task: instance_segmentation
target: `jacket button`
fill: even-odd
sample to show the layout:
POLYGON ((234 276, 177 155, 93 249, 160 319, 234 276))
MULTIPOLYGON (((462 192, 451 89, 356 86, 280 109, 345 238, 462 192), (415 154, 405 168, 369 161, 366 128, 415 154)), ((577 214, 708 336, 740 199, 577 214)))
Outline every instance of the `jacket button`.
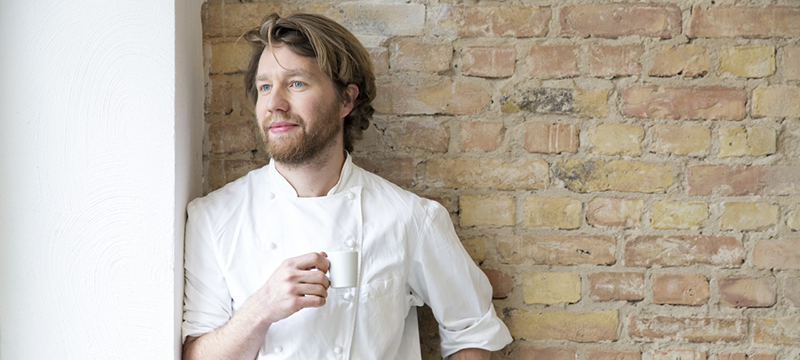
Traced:
POLYGON ((268 193, 267 196, 268 200, 269 198, 270 200, 275 198, 275 195, 272 193, 268 193))
POLYGON ((342 348, 337 346, 337 347, 334 348, 334 352, 337 354, 341 354, 343 351, 343 349, 342 348))
POLYGON ((346 199, 351 200, 353 200, 355 196, 354 194, 350 193, 349 192, 346 196, 346 199))
POLYGON ((281 351, 283 350, 281 346, 278 346, 274 348, 274 352, 277 353, 283 352, 281 351))
POLYGON ((343 299, 347 301, 350 301, 352 299, 353 295, 350 293, 346 293, 342 295, 343 299))
POLYGON ((272 241, 269 245, 270 249, 274 250, 275 249, 277 248, 277 245, 273 242, 272 241))
POLYGON ((350 239, 349 239, 345 241, 346 246, 353 248, 356 244, 354 240, 350 239))

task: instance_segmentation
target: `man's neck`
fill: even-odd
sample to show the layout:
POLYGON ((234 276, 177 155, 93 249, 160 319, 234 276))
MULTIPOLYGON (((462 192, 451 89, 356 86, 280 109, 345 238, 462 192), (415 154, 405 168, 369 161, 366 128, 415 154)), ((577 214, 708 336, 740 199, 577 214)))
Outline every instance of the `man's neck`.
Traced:
POLYGON ((330 190, 336 185, 339 180, 346 157, 344 150, 332 147, 312 160, 306 163, 298 165, 291 165, 275 161, 275 169, 290 183, 297 193, 297 197, 318 197, 327 195, 330 190))

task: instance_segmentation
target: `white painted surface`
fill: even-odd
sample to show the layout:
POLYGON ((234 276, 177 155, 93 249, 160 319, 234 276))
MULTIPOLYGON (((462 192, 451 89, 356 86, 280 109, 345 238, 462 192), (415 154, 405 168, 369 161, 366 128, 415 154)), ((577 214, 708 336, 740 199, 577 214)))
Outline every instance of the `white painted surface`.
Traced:
POLYGON ((202 82, 200 48, 199 1, 128 0, 24 1, 0 0, 0 359, 176 359, 182 276, 183 215, 186 202, 200 193, 200 133, 202 129, 202 82))

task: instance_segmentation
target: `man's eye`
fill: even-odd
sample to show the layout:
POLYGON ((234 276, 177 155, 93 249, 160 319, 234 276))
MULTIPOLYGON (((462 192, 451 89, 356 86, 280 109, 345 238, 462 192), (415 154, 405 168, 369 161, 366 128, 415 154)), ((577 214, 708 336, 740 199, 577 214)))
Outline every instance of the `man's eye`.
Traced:
POLYGON ((261 85, 260 90, 265 92, 270 90, 271 89, 271 85, 261 85))
POLYGON ((302 82, 298 81, 294 81, 290 83, 291 87, 298 88, 303 87, 304 85, 302 82))

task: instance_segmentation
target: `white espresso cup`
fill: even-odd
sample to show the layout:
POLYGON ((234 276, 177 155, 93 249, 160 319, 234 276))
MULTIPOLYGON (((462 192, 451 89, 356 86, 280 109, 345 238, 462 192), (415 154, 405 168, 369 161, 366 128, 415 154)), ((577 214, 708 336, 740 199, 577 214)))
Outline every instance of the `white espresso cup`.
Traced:
POLYGON ((332 288, 339 288, 354 287, 357 285, 358 271, 358 263, 359 259, 357 251, 336 251, 328 253, 328 259, 330 262, 330 266, 328 272, 332 288))

